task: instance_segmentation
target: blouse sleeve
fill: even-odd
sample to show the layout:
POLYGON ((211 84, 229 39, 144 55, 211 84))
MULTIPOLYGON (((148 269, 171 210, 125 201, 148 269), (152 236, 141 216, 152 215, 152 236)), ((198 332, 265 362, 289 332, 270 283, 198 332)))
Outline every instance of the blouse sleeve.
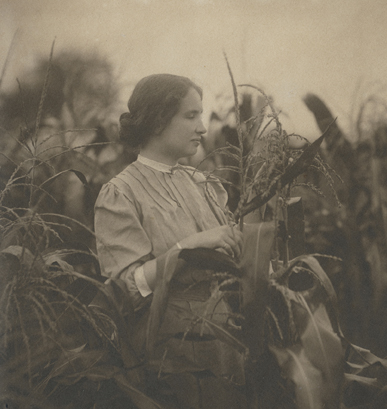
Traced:
POLYGON ((194 168, 185 166, 185 169, 190 175, 193 180, 200 188, 203 192, 209 203, 213 211, 219 219, 223 220, 223 224, 233 218, 227 207, 228 200, 228 196, 227 192, 223 186, 219 179, 212 175, 206 177, 202 172, 198 171, 194 168))
POLYGON ((213 177, 206 181, 209 183, 212 188, 215 195, 217 201, 221 208, 225 209, 227 205, 228 200, 228 196, 227 192, 221 183, 217 178, 213 177))
POLYGON ((133 200, 126 195, 116 186, 112 182, 103 186, 97 199, 95 207, 95 230, 97 241, 97 251, 100 262, 103 275, 113 278, 119 278, 124 281, 128 289, 133 302, 135 306, 139 304, 142 298, 135 283, 134 276, 135 270, 153 257, 151 256, 152 246, 150 241, 140 222, 140 215, 133 200))

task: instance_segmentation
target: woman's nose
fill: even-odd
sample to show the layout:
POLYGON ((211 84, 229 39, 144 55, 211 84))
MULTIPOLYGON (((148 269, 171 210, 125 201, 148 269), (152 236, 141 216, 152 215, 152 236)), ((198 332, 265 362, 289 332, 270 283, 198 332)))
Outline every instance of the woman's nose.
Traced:
POLYGON ((200 134, 204 134, 208 131, 207 130, 204 125, 202 120, 200 118, 200 120, 197 126, 196 131, 196 132, 200 134))

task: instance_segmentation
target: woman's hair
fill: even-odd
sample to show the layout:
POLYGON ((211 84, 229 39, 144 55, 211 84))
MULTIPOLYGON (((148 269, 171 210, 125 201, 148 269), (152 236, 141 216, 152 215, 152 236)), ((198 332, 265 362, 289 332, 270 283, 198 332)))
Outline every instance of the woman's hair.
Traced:
POLYGON ((194 83, 188 78, 180 76, 168 74, 154 74, 146 77, 140 80, 135 87, 128 103, 129 112, 123 113, 120 117, 120 139, 132 147, 136 147, 145 146, 152 135, 160 133, 170 122, 173 117, 179 110, 181 101, 187 94, 190 89, 194 88, 202 99, 202 89, 194 83))

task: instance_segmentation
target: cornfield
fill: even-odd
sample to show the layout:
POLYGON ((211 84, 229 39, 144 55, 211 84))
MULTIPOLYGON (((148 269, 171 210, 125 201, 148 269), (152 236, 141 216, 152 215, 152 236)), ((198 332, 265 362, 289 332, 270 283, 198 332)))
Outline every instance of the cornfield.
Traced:
MULTIPOLYGON (((316 95, 308 95, 304 101, 314 115, 322 133, 313 144, 301 136, 285 132, 273 101, 262 89, 250 84, 236 85, 228 60, 236 123, 234 140, 209 152, 196 170, 210 180, 215 174, 230 192, 232 216, 246 237, 243 256, 238 262, 216 251, 203 249, 176 251, 163 268, 163 279, 156 288, 149 310, 145 353, 139 354, 135 344, 136 315, 119 280, 107 280, 101 274, 96 254, 93 227, 93 205, 100 187, 135 157, 133 153, 115 142, 116 126, 112 117, 118 89, 107 62, 68 55, 55 59, 52 51, 44 73, 40 67, 38 84, 19 82, 19 92, 1 95, 2 123, 1 184, 1 299, 1 402, 6 407, 25 408, 174 408, 173 403, 162 401, 146 377, 146 367, 159 368, 168 365, 178 372, 191 372, 194 377, 214 376, 188 362, 155 359, 154 350, 160 339, 159 331, 168 301, 168 291, 182 261, 200 270, 211 270, 218 283, 203 314, 192 317, 205 334, 238 351, 245 361, 245 388, 236 388, 231 379, 222 379, 225 388, 232 389, 242 408, 382 408, 386 403, 387 360, 377 357, 385 354, 384 337, 387 330, 384 314, 387 220, 385 166, 387 139, 386 100, 376 94, 368 94, 355 111, 354 140, 348 139, 339 128, 331 112, 316 95), (210 320, 210 306, 225 298, 233 308, 224 326, 216 325, 210 320), (252 95, 261 101, 257 110, 246 115, 242 99, 252 95), (296 139, 302 142, 303 148, 293 148, 296 139), (99 78, 99 82, 86 81, 88 77, 99 78)), ((183 338, 191 336, 188 326, 183 338)))

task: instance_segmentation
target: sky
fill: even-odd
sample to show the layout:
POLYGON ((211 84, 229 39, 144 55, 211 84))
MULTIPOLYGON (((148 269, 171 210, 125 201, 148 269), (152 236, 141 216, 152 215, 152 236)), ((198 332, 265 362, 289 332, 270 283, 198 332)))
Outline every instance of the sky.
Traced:
POLYGON ((302 102, 303 96, 309 92, 317 94, 327 103, 342 126, 346 126, 359 85, 387 80, 387 0, 105 0, 0 0, 0 70, 3 66, 10 52, 2 86, 4 90, 13 85, 24 69, 31 67, 38 55, 49 55, 51 44, 55 38, 55 52, 74 48, 85 52, 98 51, 110 58, 122 82, 133 82, 148 74, 166 72, 188 76, 204 88, 204 106, 213 106, 215 95, 220 92, 232 92, 223 52, 227 55, 237 83, 250 83, 261 87, 274 98, 276 105, 282 110, 285 129, 312 138, 320 135, 314 119, 302 102))

